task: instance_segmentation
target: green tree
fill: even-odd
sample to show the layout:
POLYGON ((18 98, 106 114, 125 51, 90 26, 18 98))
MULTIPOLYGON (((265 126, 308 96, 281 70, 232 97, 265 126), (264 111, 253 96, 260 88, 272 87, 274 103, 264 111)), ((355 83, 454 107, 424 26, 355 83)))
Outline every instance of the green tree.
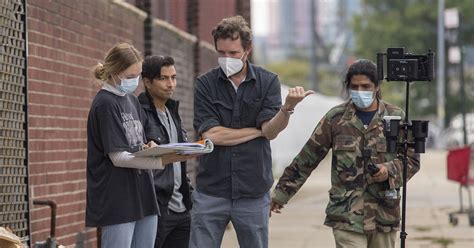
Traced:
MULTIPOLYGON (((355 55, 375 60, 377 53, 386 52, 387 47, 405 47, 407 52, 418 54, 424 54, 430 49, 435 53, 437 46, 437 0, 402 0, 392 1, 364 0, 361 13, 353 19, 353 26, 356 39, 355 55)), ((410 116, 433 116, 436 112, 436 81, 431 82, 415 82, 410 88, 410 116)), ((474 40, 472 25, 474 21, 474 4, 469 0, 446 0, 446 7, 458 7, 461 12, 461 20, 464 25, 462 29, 462 44, 472 44, 474 40)), ((383 85, 384 98, 400 106, 404 106, 405 96, 405 83, 395 82, 388 82, 383 85)), ((447 101, 447 109, 452 109, 452 101, 447 101)))
POLYGON ((279 79, 282 83, 292 87, 297 86, 302 86, 307 88, 307 83, 309 71, 309 65, 307 61, 301 60, 291 59, 293 60, 289 60, 276 63, 269 64, 265 66, 269 70, 278 74, 279 75, 279 79))

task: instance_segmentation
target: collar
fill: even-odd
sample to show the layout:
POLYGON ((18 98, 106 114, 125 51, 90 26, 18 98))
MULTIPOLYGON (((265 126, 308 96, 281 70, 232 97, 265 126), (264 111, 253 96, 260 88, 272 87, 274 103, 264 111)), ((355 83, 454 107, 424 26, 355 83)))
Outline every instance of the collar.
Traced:
MULTIPOLYGON (((144 91, 146 92, 142 92, 138 97, 140 104, 142 107, 143 108, 151 111, 155 111, 156 109, 152 101, 152 99, 148 92, 144 91)), ((179 107, 179 101, 174 100, 169 98, 165 104, 165 106, 171 111, 169 112, 174 111, 179 107)))
POLYGON ((124 96, 127 94, 118 90, 118 89, 111 85, 106 82, 105 81, 101 89, 105 90, 114 94, 118 96, 124 96))
MULTIPOLYGON (((356 112, 357 110, 352 100, 349 100, 346 104, 346 109, 342 117, 345 121, 347 121, 360 130, 365 130, 361 121, 356 116, 356 112)), ((376 126, 380 124, 378 120, 379 119, 383 118, 383 116, 387 115, 385 103, 380 99, 379 100, 378 108, 377 110, 371 122, 371 123, 367 129, 368 130, 375 128, 376 126)))
MULTIPOLYGON (((232 85, 235 91, 237 92, 238 88, 238 86, 229 78, 226 79, 232 84, 232 85)), ((240 84, 246 81, 246 78, 243 78, 240 83, 240 84)))
MULTIPOLYGON (((251 79, 256 80, 255 66, 251 63, 247 61, 247 73, 244 81, 247 81, 251 79)), ((218 78, 221 79, 226 80, 230 80, 224 73, 222 69, 219 66, 218 74, 218 78)))
MULTIPOLYGON (((352 100, 348 100, 350 101, 346 102, 346 109, 343 115, 343 119, 348 120, 352 119, 354 116, 357 110, 355 107, 354 102, 353 104, 352 100)), ((378 108, 376 113, 382 116, 385 115, 386 109, 385 104, 381 99, 377 100, 379 101, 378 108)))

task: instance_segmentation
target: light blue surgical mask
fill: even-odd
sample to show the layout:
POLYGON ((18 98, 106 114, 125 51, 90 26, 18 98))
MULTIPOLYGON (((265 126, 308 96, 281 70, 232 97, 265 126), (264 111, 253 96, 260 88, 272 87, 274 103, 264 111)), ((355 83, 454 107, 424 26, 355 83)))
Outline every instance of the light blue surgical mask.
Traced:
POLYGON ((354 104, 360 109, 365 109, 369 107, 370 107, 374 100, 373 93, 373 91, 365 91, 353 90, 349 90, 351 98, 354 104))
POLYGON ((133 93, 136 89, 138 87, 140 75, 139 77, 127 79, 123 79, 119 77, 121 80, 121 84, 117 86, 117 89, 124 93, 133 93))

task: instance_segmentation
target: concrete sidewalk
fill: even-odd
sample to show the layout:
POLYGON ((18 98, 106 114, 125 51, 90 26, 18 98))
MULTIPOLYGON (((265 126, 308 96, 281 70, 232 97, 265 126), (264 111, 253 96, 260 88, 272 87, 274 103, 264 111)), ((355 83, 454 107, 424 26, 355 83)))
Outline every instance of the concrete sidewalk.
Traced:
MULTIPOLYGON (((406 231, 408 235, 406 242, 406 247, 413 248, 436 248, 440 247, 459 248, 474 248, 474 227, 469 226, 467 215, 459 215, 459 225, 453 227, 449 222, 448 213, 459 210, 459 184, 447 180, 446 171, 446 151, 431 150, 421 156, 421 170, 409 183, 407 187, 407 214, 406 231)), ((283 210, 282 214, 273 214, 270 220, 270 248, 335 247, 331 229, 323 225, 325 216, 324 212, 328 199, 328 192, 330 181, 330 156, 328 155, 297 194, 283 210)), ((238 243, 233 229, 229 229, 225 234, 222 246, 226 248, 238 247, 238 243)), ((465 203, 467 207, 467 196, 465 192, 465 203)), ((399 237, 396 246, 400 246, 399 237)))

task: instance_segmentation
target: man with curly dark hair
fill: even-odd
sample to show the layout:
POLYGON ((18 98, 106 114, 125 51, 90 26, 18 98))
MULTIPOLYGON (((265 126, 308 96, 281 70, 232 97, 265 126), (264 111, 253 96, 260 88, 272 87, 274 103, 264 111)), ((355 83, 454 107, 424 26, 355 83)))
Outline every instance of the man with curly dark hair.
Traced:
MULTIPOLYGON (((336 248, 394 248, 396 236, 400 226, 400 188, 402 184, 403 165, 402 161, 403 153, 401 149, 394 153, 388 153, 383 121, 385 116, 399 116, 401 120, 405 115, 404 111, 398 107, 382 100, 381 87, 381 81, 377 76, 377 68, 374 62, 364 59, 356 60, 348 69, 343 84, 343 93, 347 96, 347 101, 329 110, 316 127, 307 142, 296 157, 285 169, 272 194, 271 210, 276 213, 280 213, 283 207, 301 188, 313 171, 331 150, 332 155, 331 172, 331 185, 329 191, 329 200, 326 210, 325 226, 332 227, 336 248)), ((407 174, 409 180, 420 170, 420 157, 411 146, 408 150, 408 163, 407 174)))
POLYGON ((215 146, 213 153, 201 155, 196 182, 196 189, 193 193, 193 205, 191 227, 190 248, 219 248, 227 225, 231 221, 236 232, 240 247, 264 248, 268 246, 268 224, 270 199, 269 190, 273 182, 270 142, 287 126, 291 114, 297 104, 313 91, 306 91, 301 87, 291 88, 282 107, 280 84, 277 75, 247 61, 252 48, 252 34, 248 24, 240 15, 222 20, 212 32, 216 49, 219 55, 218 62, 219 66, 198 77, 195 84, 194 107, 194 126, 200 136, 212 140, 215 146))

